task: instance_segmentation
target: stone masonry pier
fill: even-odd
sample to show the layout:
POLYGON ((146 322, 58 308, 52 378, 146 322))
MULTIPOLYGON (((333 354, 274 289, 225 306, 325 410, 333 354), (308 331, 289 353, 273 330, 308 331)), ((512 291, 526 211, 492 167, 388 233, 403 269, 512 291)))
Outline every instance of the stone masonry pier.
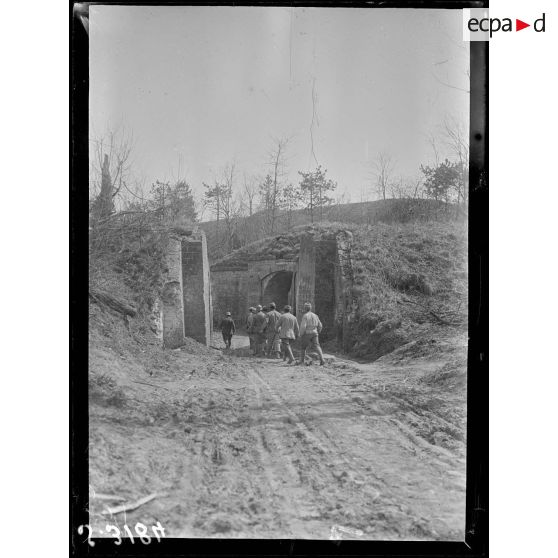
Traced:
POLYGON ((177 348, 185 344, 185 337, 190 337, 208 346, 211 339, 212 317, 210 283, 210 275, 205 234, 201 231, 196 229, 171 235, 168 245, 166 258, 168 271, 166 281, 163 287, 162 302, 163 344, 168 348, 177 348))

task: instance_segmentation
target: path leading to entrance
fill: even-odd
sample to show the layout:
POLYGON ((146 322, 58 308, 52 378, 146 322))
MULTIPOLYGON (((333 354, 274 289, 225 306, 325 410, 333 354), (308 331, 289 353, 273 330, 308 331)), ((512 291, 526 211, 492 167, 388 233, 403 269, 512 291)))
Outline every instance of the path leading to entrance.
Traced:
MULTIPOLYGON (((132 500, 153 492, 165 494, 132 512, 111 517, 110 522, 155 524, 159 520, 170 537, 242 537, 327 539, 338 526, 353 530, 343 538, 402 540, 463 540, 465 517, 465 462, 463 429, 432 395, 392 387, 380 366, 363 371, 339 362, 328 366, 291 367, 277 361, 216 354, 193 355, 180 351, 170 368, 158 371, 146 386, 130 381, 127 402, 119 408, 95 405, 91 407, 91 490, 95 493, 116 494, 132 500), (443 443, 435 432, 447 433, 443 443)), ((108 522, 101 513, 107 501, 91 497, 92 525, 97 532, 108 522)), ((394 378, 402 378, 405 370, 394 371, 394 378)))

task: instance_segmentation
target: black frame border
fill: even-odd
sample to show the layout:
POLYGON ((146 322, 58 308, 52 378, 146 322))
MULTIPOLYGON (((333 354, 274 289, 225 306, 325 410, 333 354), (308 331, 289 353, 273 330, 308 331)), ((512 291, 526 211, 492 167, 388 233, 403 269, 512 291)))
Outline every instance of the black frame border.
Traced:
POLYGON ((146 546, 123 541, 122 546, 116 546, 112 539, 93 539, 95 546, 91 547, 77 531, 78 526, 88 523, 88 290, 88 189, 82 186, 88 183, 89 38, 79 16, 88 16, 88 5, 151 5, 276 6, 346 8, 406 8, 455 9, 488 7, 488 1, 433 0, 348 2, 306 1, 278 2, 153 2, 137 0, 129 1, 78 3, 70 1, 70 232, 70 550, 72 556, 284 556, 479 557, 488 556, 488 92, 488 42, 471 42, 469 217, 469 334, 467 384, 467 458, 466 533, 464 542, 416 541, 341 541, 273 539, 166 539, 146 546))

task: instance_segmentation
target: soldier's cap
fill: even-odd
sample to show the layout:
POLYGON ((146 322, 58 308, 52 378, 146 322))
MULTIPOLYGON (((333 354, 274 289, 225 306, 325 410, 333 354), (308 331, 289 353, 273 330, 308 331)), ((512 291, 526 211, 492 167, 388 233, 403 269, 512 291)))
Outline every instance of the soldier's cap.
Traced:
POLYGON ((273 302, 269 304, 269 308, 273 310, 274 309, 276 308, 276 304, 273 302))
POLYGON ((231 312, 226 312, 226 316, 231 316, 231 312))
POLYGON ((285 312, 289 312, 291 311, 291 307, 290 305, 286 305, 285 307, 284 305, 284 310, 285 312))
POLYGON ((262 307, 259 303, 256 308, 256 310, 261 311, 262 309, 262 307))
POLYGON ((305 308, 310 308, 312 307, 311 303, 307 302, 304 305, 305 308))

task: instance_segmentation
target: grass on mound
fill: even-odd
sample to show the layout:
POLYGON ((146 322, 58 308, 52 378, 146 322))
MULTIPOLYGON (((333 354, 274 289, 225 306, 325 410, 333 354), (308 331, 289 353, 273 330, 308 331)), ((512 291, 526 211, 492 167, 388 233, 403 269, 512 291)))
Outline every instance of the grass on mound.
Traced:
POLYGON ((340 231, 350 231, 353 235, 351 254, 353 270, 353 297, 359 301, 357 320, 352 324, 355 342, 349 353, 367 360, 374 360, 422 336, 425 330, 421 324, 463 328, 467 318, 467 230, 462 224, 430 221, 422 223, 359 225, 343 223, 322 223, 297 227, 290 232, 259 240, 233 252, 215 264, 214 269, 245 266, 252 260, 280 258, 295 260, 299 254, 301 237, 306 233, 317 239, 333 239, 340 231))
POLYGON ((249 262, 264 259, 278 259, 293 260, 299 257, 301 237, 308 234, 316 240, 325 239, 333 239, 337 233, 347 229, 347 225, 340 223, 321 223, 310 225, 304 225, 294 228, 289 232, 261 239, 234 251, 213 264, 213 269, 223 269, 229 267, 239 267, 246 266, 249 262))
POLYGON ((464 327, 467 319, 467 242, 466 229, 452 224, 431 222, 427 224, 408 224, 363 226, 353 228, 353 244, 352 255, 354 275, 354 293, 360 302, 355 345, 352 350, 359 356, 373 360, 415 339, 425 329, 417 327, 422 324, 443 325, 449 327, 464 327))

